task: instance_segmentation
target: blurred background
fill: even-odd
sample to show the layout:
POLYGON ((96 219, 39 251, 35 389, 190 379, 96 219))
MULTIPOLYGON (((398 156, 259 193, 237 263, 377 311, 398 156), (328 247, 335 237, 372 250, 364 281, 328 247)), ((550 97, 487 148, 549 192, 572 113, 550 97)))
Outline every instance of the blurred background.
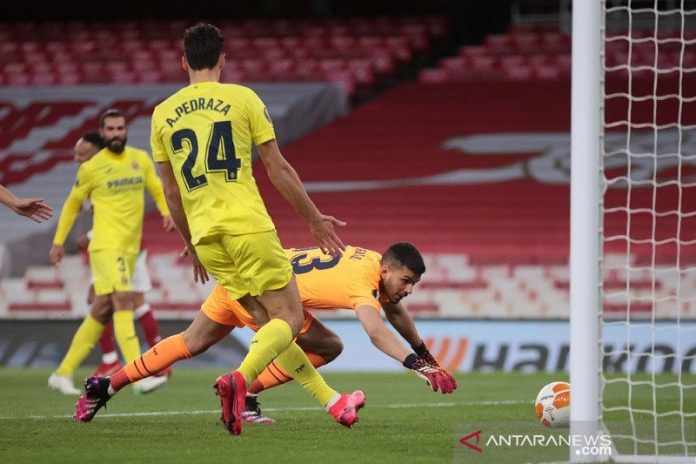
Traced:
MULTIPOLYGON (((2 208, 0 216, 0 366, 55 366, 65 352, 75 327, 87 311, 88 259, 75 242, 91 225, 88 213, 80 217, 66 246, 70 254, 57 269, 48 264, 48 253, 61 207, 74 181, 73 145, 82 133, 98 128, 98 116, 112 106, 125 112, 129 126, 129 144, 148 150, 150 116, 154 106, 188 81, 180 64, 182 31, 202 19, 219 26, 225 34, 227 63, 222 80, 252 86, 268 106, 284 155, 294 165, 319 209, 349 223, 340 232, 343 242, 381 252, 394 242, 411 242, 426 256, 427 272, 405 304, 435 356, 450 370, 567 370, 569 295, 570 64, 569 5, 564 1, 380 1, 298 0, 166 2, 123 1, 99 4, 78 0, 67 5, 29 0, 4 9, 0 31, 0 182, 19 196, 43 196, 56 211, 53 220, 39 226, 2 208)), ((166 336, 182 329, 192 320, 211 287, 194 284, 189 262, 177 256, 182 247, 179 235, 162 233, 158 214, 151 209, 146 220, 143 241, 154 286, 147 296, 166 336)), ((395 370, 401 367, 372 348, 351 311, 322 311, 316 315, 343 337, 346 352, 327 369, 395 370)), ((262 165, 254 172, 285 247, 312 246, 307 227, 269 183, 262 165)), ((251 333, 245 329, 191 363, 228 365, 242 353, 251 333)), ((676 285, 696 290, 696 275, 681 282, 668 279, 653 286, 633 275, 637 290, 670 293, 676 285)), ((696 305, 692 300, 680 308, 682 319, 696 319, 696 305)), ((625 280, 619 273, 605 277, 605 285, 621 287, 625 280)), ((625 50, 608 48, 606 60, 620 60, 625 50)), ((652 315, 653 308, 634 304, 630 311, 652 315)), ((604 307, 623 315, 627 304, 604 307)), ((636 222, 633 227, 649 229, 651 224, 636 222)), ((636 262, 646 257, 636 248, 636 262)), ((619 359, 611 368, 624 369, 619 359)), ((89 361, 98 363, 98 352, 89 361)))

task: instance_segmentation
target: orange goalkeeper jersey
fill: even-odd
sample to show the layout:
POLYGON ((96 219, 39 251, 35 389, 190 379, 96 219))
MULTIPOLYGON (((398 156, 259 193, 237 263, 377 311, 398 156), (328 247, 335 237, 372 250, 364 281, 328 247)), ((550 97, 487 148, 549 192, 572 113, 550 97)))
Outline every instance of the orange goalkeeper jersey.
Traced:
MULTIPOLYGON (((303 305, 307 309, 355 309, 359 306, 365 305, 370 306, 379 311, 381 307, 379 299, 380 267, 381 254, 363 248, 348 246, 342 256, 334 257, 324 254, 317 248, 295 249, 285 250, 295 273, 303 305)), ((237 301, 231 299, 223 287, 217 284, 202 306, 203 311, 222 312, 233 312, 238 322, 230 325, 247 326, 258 331, 258 327, 253 318, 237 301)))

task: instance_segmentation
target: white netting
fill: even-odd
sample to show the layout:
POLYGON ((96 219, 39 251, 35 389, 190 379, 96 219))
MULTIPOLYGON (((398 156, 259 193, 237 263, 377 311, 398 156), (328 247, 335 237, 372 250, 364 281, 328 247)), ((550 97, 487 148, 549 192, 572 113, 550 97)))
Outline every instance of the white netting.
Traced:
POLYGON ((653 456, 696 456, 696 0, 666 1, 605 1, 604 5, 603 160, 603 331, 604 335, 603 419, 619 454, 653 456))

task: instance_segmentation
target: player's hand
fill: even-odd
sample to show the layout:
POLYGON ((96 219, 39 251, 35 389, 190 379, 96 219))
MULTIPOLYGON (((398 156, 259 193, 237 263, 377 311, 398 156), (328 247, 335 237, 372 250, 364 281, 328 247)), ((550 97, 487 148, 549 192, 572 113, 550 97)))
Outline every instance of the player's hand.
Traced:
POLYGON ((64 245, 58 245, 54 244, 51 248, 49 253, 50 263, 55 266, 59 264, 63 258, 64 254, 64 245))
POLYGON ((18 214, 29 218, 38 223, 46 220, 52 217, 52 208, 44 202, 42 198, 29 198, 25 199, 19 199, 11 205, 13 211, 18 214))
POLYGON ((191 256, 192 260, 194 277, 194 281, 198 283, 204 284, 209 281, 209 276, 205 268, 201 263, 198 258, 194 247, 187 245, 184 250, 181 254, 181 256, 191 256))
POLYGON ((90 240, 87 234, 82 234, 77 240, 77 244, 80 249, 81 250, 86 251, 88 248, 90 241, 90 240))
POLYGON ((335 231, 335 226, 346 226, 345 222, 339 220, 332 216, 322 215, 321 214, 319 220, 309 223, 310 232, 319 246, 323 253, 333 256, 341 256, 345 246, 335 231))
POLYGON ((440 367, 433 366, 418 358, 412 368, 418 376, 424 379, 432 389, 435 392, 439 391, 443 394, 452 393, 457 387, 456 379, 448 372, 440 367))
POLYGON ((162 216, 162 223, 163 227, 166 232, 171 232, 175 230, 176 230, 176 226, 171 216, 162 216))

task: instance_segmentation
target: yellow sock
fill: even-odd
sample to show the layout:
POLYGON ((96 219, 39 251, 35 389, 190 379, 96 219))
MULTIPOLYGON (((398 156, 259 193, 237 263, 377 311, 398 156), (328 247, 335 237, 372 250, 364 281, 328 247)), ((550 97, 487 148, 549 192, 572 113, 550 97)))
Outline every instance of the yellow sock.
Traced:
POLYGON ((248 353, 237 370, 244 376, 248 386, 259 374, 268 364, 287 348, 293 339, 292 331, 288 323, 281 319, 272 319, 262 327, 260 329, 253 338, 250 344, 248 353))
POLYGON ((140 356, 140 344, 137 334, 135 330, 133 312, 132 310, 121 310, 113 312, 113 320, 114 334, 121 353, 127 364, 130 363, 140 356))
POLYGON ((319 402, 322 407, 325 407, 332 398, 337 395, 336 391, 329 387, 323 378, 316 370, 303 351, 294 341, 290 346, 277 357, 275 361, 298 382, 302 385, 303 389, 319 402))
POLYGON ((101 336, 105 326, 88 314, 77 330, 73 338, 70 346, 60 365, 56 371, 57 375, 72 376, 77 367, 80 366, 92 350, 101 336))

